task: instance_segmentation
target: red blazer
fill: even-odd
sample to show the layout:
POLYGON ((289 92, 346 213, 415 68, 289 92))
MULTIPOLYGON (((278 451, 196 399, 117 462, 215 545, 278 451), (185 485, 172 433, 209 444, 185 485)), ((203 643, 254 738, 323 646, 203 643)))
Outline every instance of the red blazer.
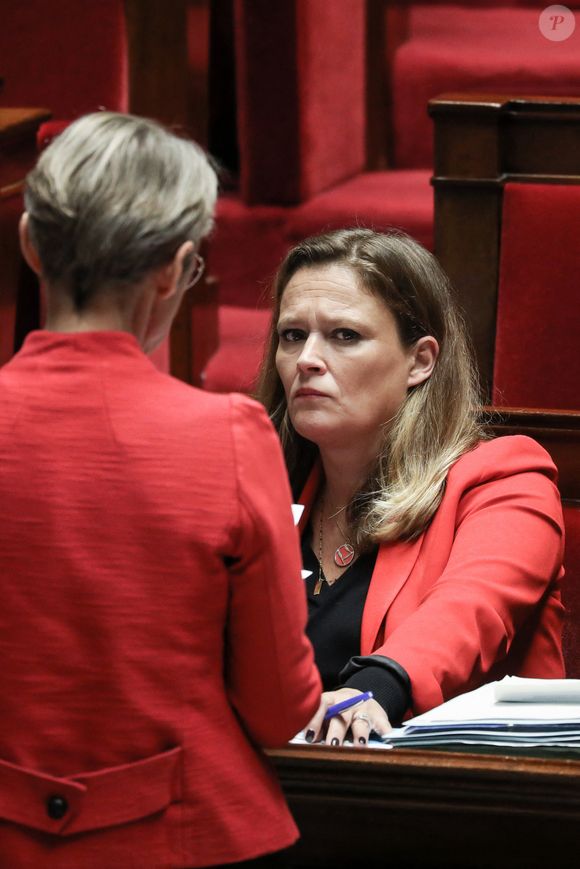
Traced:
POLYGON ((290 845, 298 835, 271 767, 259 747, 282 745, 307 723, 319 703, 320 682, 303 630, 306 616, 297 533, 291 518, 290 495, 277 438, 262 408, 246 397, 206 394, 158 372, 126 333, 53 334, 40 332, 29 335, 22 351, 0 371, 0 659, 0 866, 10 869, 166 869, 243 860, 290 845))
MULTIPOLYGON (((532 439, 517 435, 482 443, 464 455, 450 468, 442 501, 427 530, 415 541, 381 545, 364 607, 361 631, 361 655, 382 654, 400 663, 411 677, 413 712, 419 714, 457 695, 508 674, 532 677, 559 678, 564 676, 561 642, 563 611, 560 594, 563 551, 563 521, 555 468, 548 454, 532 439)), ((310 507, 317 490, 319 471, 312 472, 300 501, 310 507)), ((304 511, 301 528, 308 522, 308 510, 304 511)))

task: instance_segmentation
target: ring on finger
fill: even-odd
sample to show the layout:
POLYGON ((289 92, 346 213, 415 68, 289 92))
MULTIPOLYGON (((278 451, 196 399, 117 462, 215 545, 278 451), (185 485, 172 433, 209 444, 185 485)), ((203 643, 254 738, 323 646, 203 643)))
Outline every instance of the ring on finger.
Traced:
POLYGON ((369 729, 372 729, 372 725, 369 717, 366 713, 362 712, 360 713, 356 713, 353 715, 352 722, 360 721, 364 721, 368 725, 369 729))

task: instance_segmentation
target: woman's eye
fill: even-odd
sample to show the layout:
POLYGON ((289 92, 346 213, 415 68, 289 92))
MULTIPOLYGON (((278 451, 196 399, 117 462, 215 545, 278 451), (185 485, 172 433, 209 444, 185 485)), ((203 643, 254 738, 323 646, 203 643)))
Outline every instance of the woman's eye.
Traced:
POLYGON ((352 342, 357 340, 361 336, 357 332, 351 329, 345 328, 340 328, 335 330, 333 334, 335 338, 342 342, 352 342))
POLYGON ((296 342, 304 339, 305 335, 304 331, 299 329, 289 328, 291 329, 284 329, 279 333, 279 337, 281 341, 288 342, 296 342))

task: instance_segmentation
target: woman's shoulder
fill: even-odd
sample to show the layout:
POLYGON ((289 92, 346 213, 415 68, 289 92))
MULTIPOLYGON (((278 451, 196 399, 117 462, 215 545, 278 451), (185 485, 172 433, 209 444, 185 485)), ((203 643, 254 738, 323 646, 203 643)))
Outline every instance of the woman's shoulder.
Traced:
POLYGON ((242 421, 250 425, 263 425, 265 419, 268 423, 267 415, 262 405, 245 394, 231 393, 217 393, 204 390, 186 383, 171 376, 157 371, 158 390, 165 403, 171 407, 174 414, 197 416, 202 418, 207 422, 219 422, 222 426, 229 421, 233 423, 242 421))
POLYGON ((523 473, 537 473, 545 476, 553 482, 557 482, 557 469, 549 453, 536 441, 526 435, 512 435, 481 441, 472 449, 462 455, 449 471, 448 483, 461 481, 465 484, 489 481, 523 473))

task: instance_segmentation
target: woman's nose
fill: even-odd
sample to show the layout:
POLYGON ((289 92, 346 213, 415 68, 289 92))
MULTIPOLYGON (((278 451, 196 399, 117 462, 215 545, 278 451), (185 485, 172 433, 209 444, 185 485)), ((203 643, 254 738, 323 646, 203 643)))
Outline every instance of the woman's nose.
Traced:
POLYGON ((300 354, 297 360, 297 367, 301 373, 325 371, 326 367, 320 341, 318 336, 311 334, 307 339, 304 344, 300 354))

